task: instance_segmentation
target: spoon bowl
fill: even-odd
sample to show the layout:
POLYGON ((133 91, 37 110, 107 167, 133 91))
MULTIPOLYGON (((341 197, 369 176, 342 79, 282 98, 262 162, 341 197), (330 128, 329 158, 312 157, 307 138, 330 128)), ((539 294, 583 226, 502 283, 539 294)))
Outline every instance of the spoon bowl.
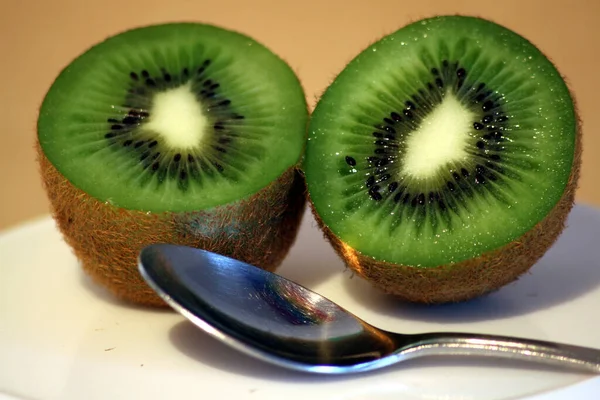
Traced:
POLYGON ((512 337, 454 332, 438 332, 415 334, 402 334, 376 328, 324 297, 281 276, 240 261, 208 251, 184 246, 165 244, 155 244, 146 247, 140 252, 138 265, 141 275, 149 285, 166 303, 201 329, 234 348, 264 361, 291 369, 324 374, 341 374, 367 371, 381 368, 417 357, 436 355, 490 356, 525 360, 600 374, 600 350, 567 344, 512 337))

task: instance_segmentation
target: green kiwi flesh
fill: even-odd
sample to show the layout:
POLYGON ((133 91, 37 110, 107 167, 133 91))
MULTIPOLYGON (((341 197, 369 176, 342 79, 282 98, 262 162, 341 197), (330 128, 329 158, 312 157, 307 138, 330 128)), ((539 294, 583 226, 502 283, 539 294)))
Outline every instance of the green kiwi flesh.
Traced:
POLYGON ((49 90, 41 107, 38 125, 38 138, 43 151, 53 165, 73 183, 91 196, 119 207, 155 212, 205 209, 251 195, 274 180, 298 161, 304 149, 307 112, 304 94, 296 76, 287 64, 262 45, 244 35, 209 25, 192 23, 173 23, 133 29, 108 38, 79 56, 62 71, 49 90))
POLYGON ((295 240, 305 206, 305 185, 298 168, 305 147, 308 113, 303 89, 291 68, 271 51, 247 36, 215 26, 197 23, 174 23, 141 27, 117 34, 92 47, 64 68, 50 88, 40 108, 36 145, 41 177, 56 224, 87 274, 118 298, 135 303, 153 306, 167 305, 145 283, 137 271, 137 256, 142 248, 152 243, 165 242, 203 248, 236 258, 268 270, 273 270, 280 264, 295 240))
POLYGON ((575 106, 568 87, 555 67, 534 45, 513 31, 487 20, 463 16, 439 16, 414 22, 373 43, 349 63, 322 95, 312 115, 303 167, 313 211, 326 234, 347 264, 364 276, 366 263, 378 271, 369 278, 386 291, 415 301, 440 302, 470 298, 504 285, 529 268, 546 251, 563 229, 566 216, 571 209, 580 161, 579 130, 575 106), (507 268, 505 277, 492 282, 469 282, 469 269, 482 268, 507 268), (532 255, 522 260, 511 250, 510 254, 518 265, 512 271, 501 261, 506 246, 512 248, 529 233, 524 251, 532 255), (434 273, 440 284, 427 284, 408 295, 404 290, 425 275, 434 273), (542 226, 554 227, 551 239, 535 242, 542 226), (442 279, 454 267, 465 271, 458 280, 442 279), (468 284, 479 287, 471 292, 458 286, 468 284), (440 292, 439 296, 421 291, 425 288, 440 292))

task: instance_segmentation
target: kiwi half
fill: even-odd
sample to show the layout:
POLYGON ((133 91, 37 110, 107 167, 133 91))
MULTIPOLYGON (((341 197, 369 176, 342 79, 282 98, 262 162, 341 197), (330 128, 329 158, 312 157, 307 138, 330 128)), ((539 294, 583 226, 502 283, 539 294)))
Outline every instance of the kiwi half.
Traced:
POLYGON ((288 64, 262 45, 245 35, 215 26, 198 23, 170 23, 142 27, 119 33, 93 46, 70 63, 57 77, 45 97, 39 113, 37 143, 38 157, 42 178, 59 228, 88 273, 120 298, 142 304, 165 305, 144 282, 137 272, 137 255, 145 245, 160 242, 177 243, 203 248, 240 259, 271 271, 278 266, 294 241, 305 205, 304 182, 297 169, 305 147, 308 112, 304 93, 300 83, 288 64))
POLYGON ((416 21, 376 41, 352 60, 325 91, 312 113, 304 169, 312 209, 324 233, 348 266, 381 290, 412 302, 439 303, 467 300, 498 289, 525 273, 559 237, 573 204, 581 160, 580 131, 574 101, 566 84, 553 64, 532 43, 510 30, 486 19, 464 16, 440 16, 416 21))

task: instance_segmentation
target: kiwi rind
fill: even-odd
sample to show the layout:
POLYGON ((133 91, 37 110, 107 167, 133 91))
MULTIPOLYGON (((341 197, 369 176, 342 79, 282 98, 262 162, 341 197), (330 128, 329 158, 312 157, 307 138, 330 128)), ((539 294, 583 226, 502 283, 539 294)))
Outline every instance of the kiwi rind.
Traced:
POLYGON ((44 154, 37 143, 37 158, 44 187, 50 202, 51 212, 59 230, 86 272, 96 282, 116 297, 125 301, 147 306, 166 307, 166 303, 144 282, 137 269, 137 257, 144 246, 156 243, 170 243, 202 248, 244 261, 270 271, 275 270, 282 262, 296 238, 306 203, 304 180, 295 165, 286 170, 278 179, 249 197, 206 210, 186 212, 171 212, 151 213, 120 208, 95 199, 76 187, 57 170, 44 154))
MULTIPOLYGON (((418 303, 433 304, 466 301, 495 291, 516 280, 530 269, 547 252, 560 236, 565 227, 568 216, 574 204, 580 172, 582 148, 581 143, 581 125, 575 100, 571 90, 567 89, 572 99, 575 118, 574 147, 570 173, 560 198, 545 216, 523 235, 498 248, 486 251, 473 258, 427 268, 383 261, 362 253, 340 239, 324 221, 310 195, 310 183, 308 187, 308 200, 313 215, 327 240, 347 267, 381 291, 405 301, 418 303)), ((326 97, 327 89, 318 100, 320 102, 326 97)))

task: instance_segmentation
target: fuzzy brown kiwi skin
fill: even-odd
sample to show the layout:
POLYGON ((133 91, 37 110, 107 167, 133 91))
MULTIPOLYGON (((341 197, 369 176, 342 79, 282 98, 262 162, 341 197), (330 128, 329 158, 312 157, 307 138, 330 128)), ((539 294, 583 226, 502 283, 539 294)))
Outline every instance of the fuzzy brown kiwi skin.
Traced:
POLYGON ((137 257, 142 248, 153 243, 171 243, 205 249, 238 259, 273 272, 281 263, 295 241, 306 205, 305 183, 296 166, 292 166, 271 184, 247 198, 205 211, 173 213, 150 213, 120 208, 93 198, 73 185, 55 168, 44 154, 40 145, 36 142, 37 160, 43 185, 50 203, 51 213, 66 242, 80 261, 85 272, 95 281, 118 298, 128 302, 151 307, 167 307, 166 303, 146 284, 137 269, 137 257))
POLYGON ((582 150, 582 134, 581 123, 575 106, 577 124, 574 157, 570 176, 562 196, 546 217, 518 239, 492 251, 484 253, 475 258, 453 264, 443 265, 431 268, 421 268, 379 261, 354 249, 339 239, 321 220, 308 193, 308 201, 313 215, 327 240, 347 267, 369 282, 378 290, 404 301, 413 303, 432 304, 454 303, 470 300, 491 293, 516 280, 530 269, 553 245, 564 230, 567 218, 574 204, 580 174, 582 150))

